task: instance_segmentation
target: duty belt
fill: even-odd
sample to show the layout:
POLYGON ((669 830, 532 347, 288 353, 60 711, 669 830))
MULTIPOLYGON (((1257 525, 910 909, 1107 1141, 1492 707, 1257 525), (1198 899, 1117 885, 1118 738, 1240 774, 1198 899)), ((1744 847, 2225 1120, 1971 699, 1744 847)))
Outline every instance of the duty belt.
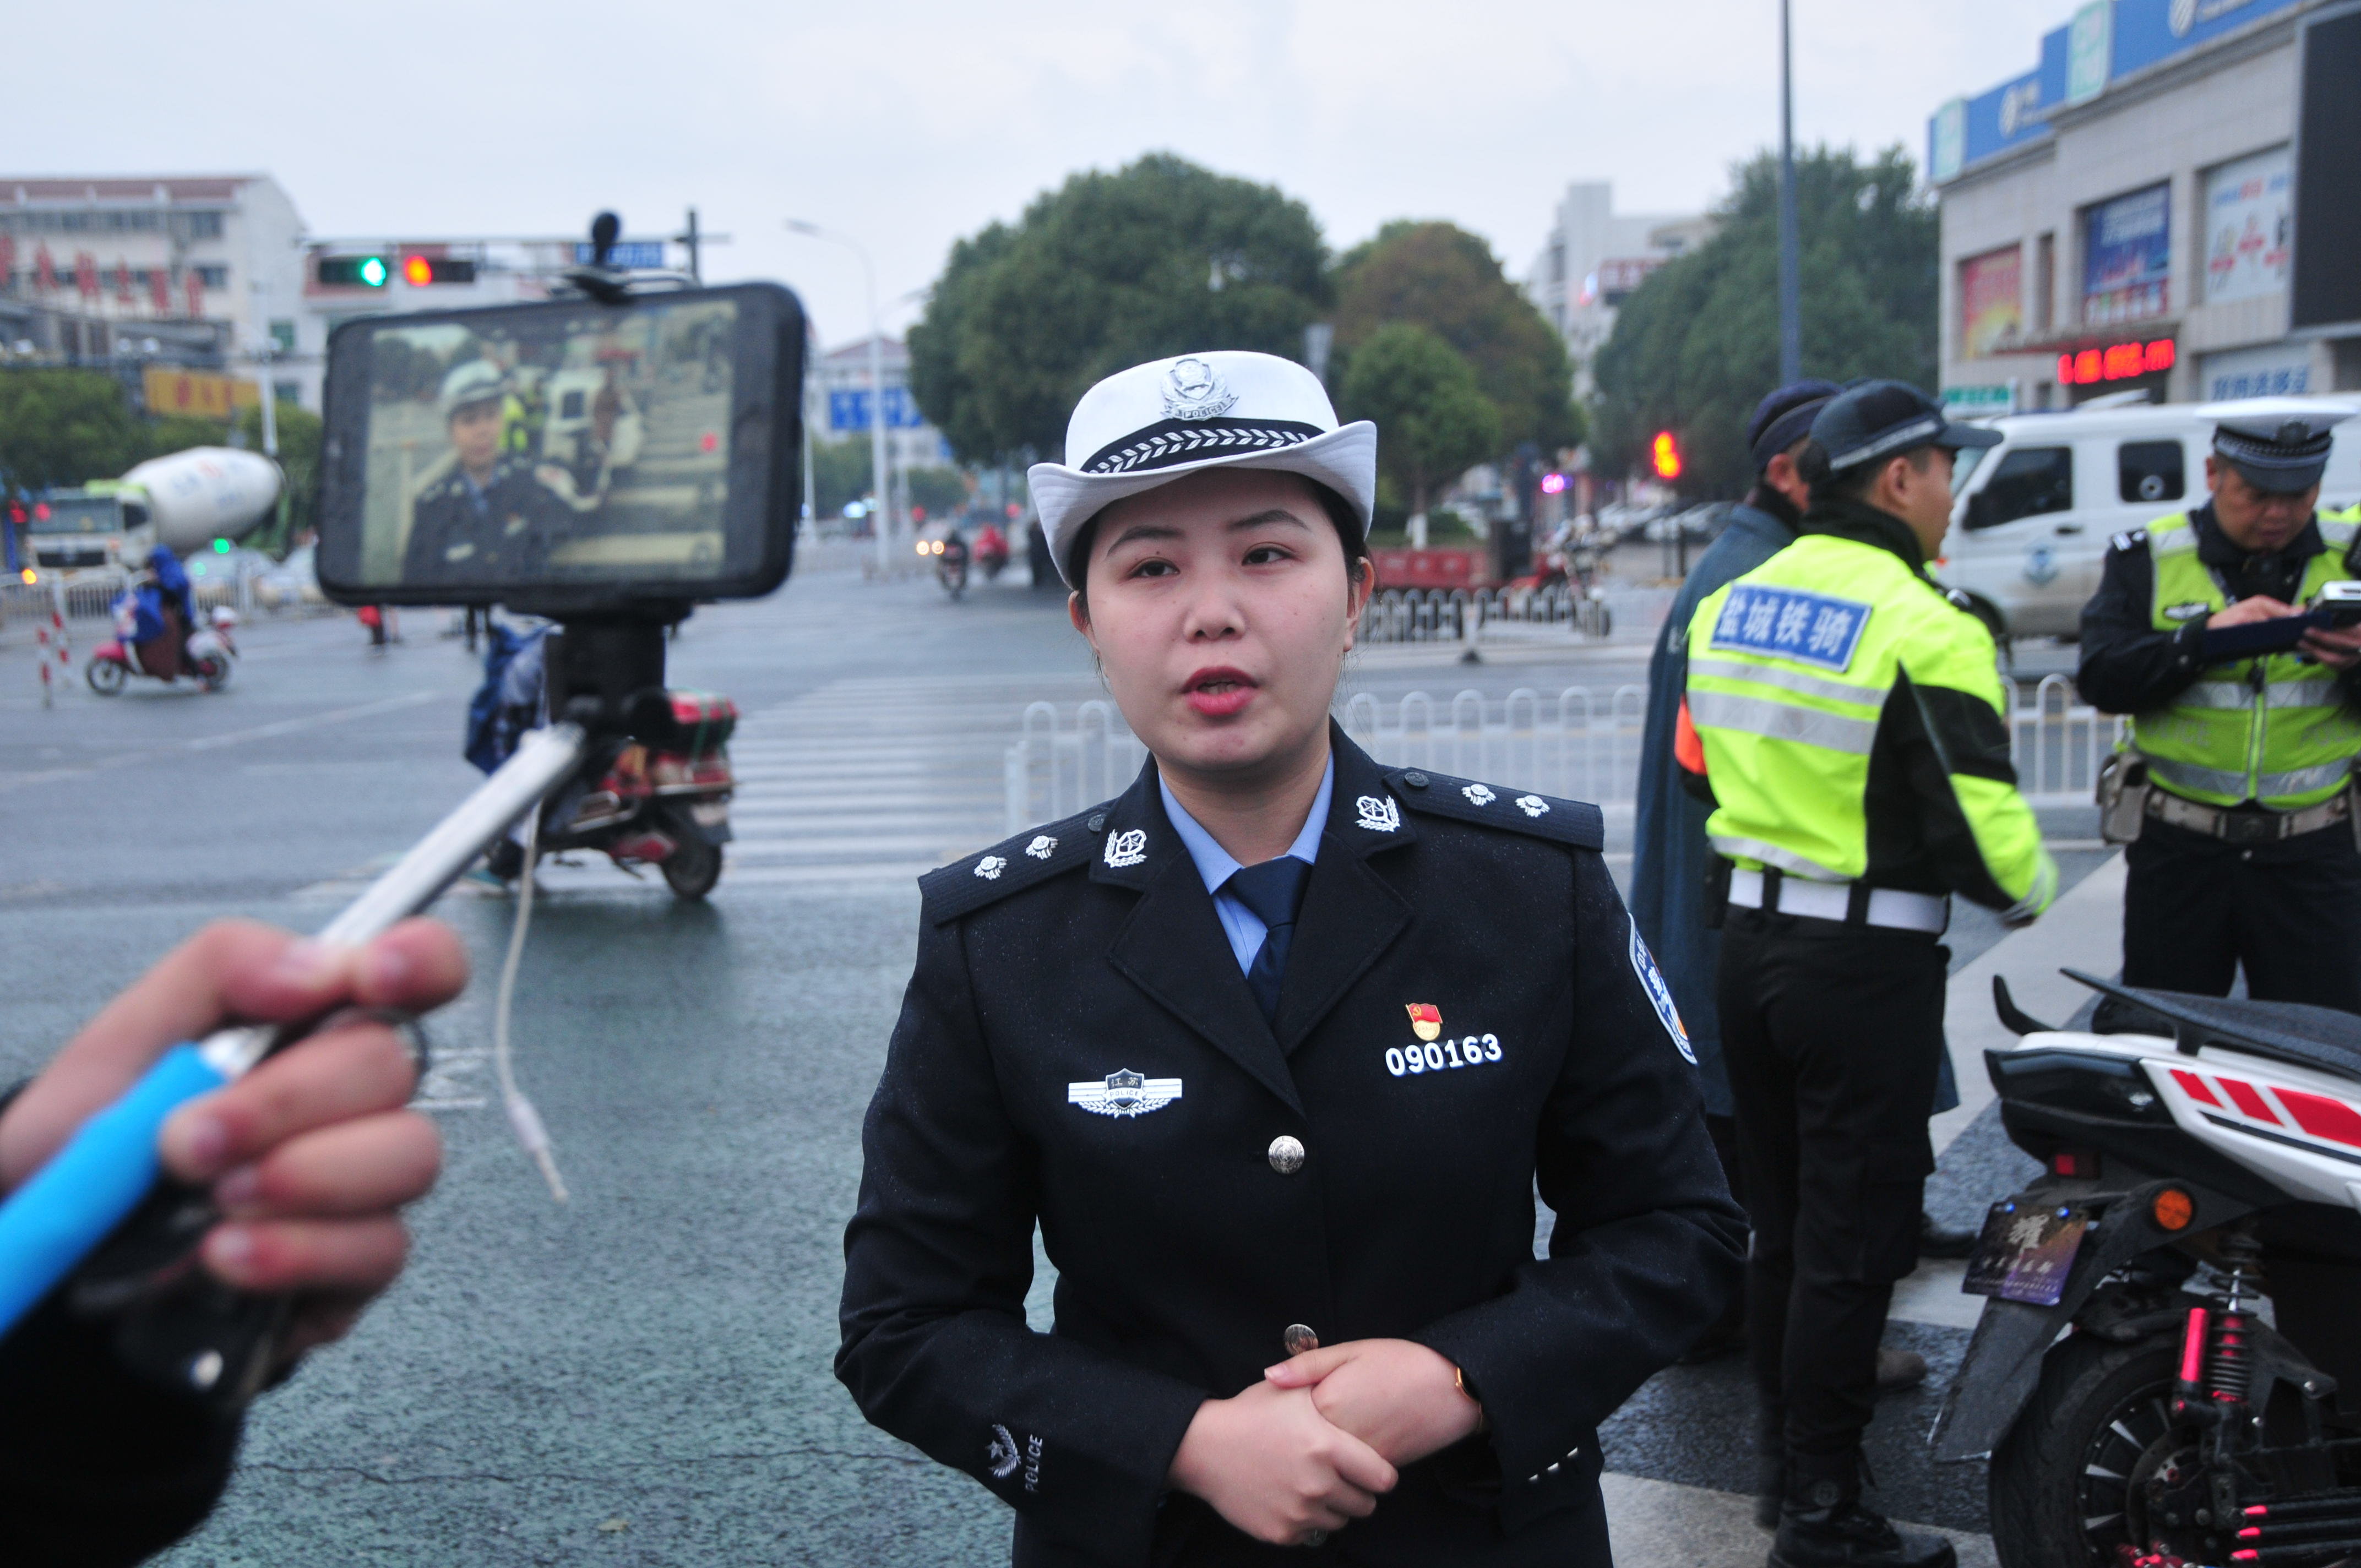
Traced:
POLYGON ((2224 808, 2193 802, 2158 787, 2148 792, 2146 808, 2147 815, 2172 825, 2213 837, 2235 845, 2275 842, 2323 829, 2348 820, 2352 813, 2351 791, 2341 793, 2318 806, 2290 812, 2224 808))
POLYGON ((1802 880, 1777 872, 1732 868, 1727 899, 1730 905, 1851 924, 1940 935, 1948 927, 1949 901, 1946 896, 1849 883, 1823 883, 1802 880))

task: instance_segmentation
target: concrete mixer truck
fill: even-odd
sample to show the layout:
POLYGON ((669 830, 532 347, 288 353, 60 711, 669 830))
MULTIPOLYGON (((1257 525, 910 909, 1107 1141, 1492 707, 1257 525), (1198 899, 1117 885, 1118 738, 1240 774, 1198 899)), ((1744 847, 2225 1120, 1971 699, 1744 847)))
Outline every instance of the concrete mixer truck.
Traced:
POLYGON ((215 539, 237 540, 269 516, 278 500, 283 479, 277 463, 255 452, 219 447, 197 447, 147 461, 117 479, 94 481, 77 489, 56 491, 27 507, 26 533, 32 565, 44 578, 54 573, 70 585, 79 580, 115 580, 126 567, 137 567, 159 543, 184 557, 210 547, 215 539))

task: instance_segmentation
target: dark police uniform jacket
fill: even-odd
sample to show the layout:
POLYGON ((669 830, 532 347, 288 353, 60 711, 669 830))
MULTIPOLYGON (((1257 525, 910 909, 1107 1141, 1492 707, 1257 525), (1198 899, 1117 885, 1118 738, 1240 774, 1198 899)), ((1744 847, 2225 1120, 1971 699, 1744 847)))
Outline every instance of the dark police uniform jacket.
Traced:
POLYGON ((1254 1002, 1199 872, 1164 812, 1152 763, 1122 798, 928 875, 917 966, 864 1130, 865 1171, 848 1249, 838 1373, 872 1421, 978 1480, 1017 1510, 1016 1564, 1303 1563, 1307 1553, 1257 1545, 1192 1497, 1166 1492, 1170 1464, 1199 1404, 1257 1384, 1298 1322, 1327 1344, 1387 1336, 1422 1342, 1459 1365, 1485 1404, 1489 1430, 1403 1472, 1399 1488, 1312 1556, 1368 1564, 1608 1564, 1595 1427, 1716 1319, 1737 1279, 1742 1229, 1707 1135, 1675 1011, 1602 864, 1597 808, 1375 763, 1337 732, 1334 802, 1302 900, 1274 1028, 1254 1002), (1024 1319, 1036 1218, 1058 1275, 1055 1331, 1036 1334, 1024 1319), (1545 1261, 1532 1255, 1535 1182, 1557 1217, 1545 1261), (1284 1135, 1306 1153, 1290 1173, 1269 1149, 1284 1135), (1439 1013, 1422 1040, 1410 1007, 1439 1013))
MULTIPOLYGON (((2155 570, 2144 529, 2114 534, 2103 562, 2101 587, 2082 610, 2077 687, 2083 698, 2106 713, 2133 714, 2166 707, 2204 674, 2200 652, 2210 615, 2194 613, 2173 632, 2155 630, 2153 607, 2155 570)), ((2268 554, 2247 552, 2224 533, 2210 501, 2187 513, 2197 537, 2199 559, 2213 573, 2232 602, 2261 595, 2294 604, 2312 559, 2330 548, 2314 519, 2280 551, 2268 554)), ((2348 699, 2361 698, 2361 665, 2339 677, 2348 699)))
POLYGON ((427 485, 414 500, 412 527, 406 545, 402 581, 405 586, 525 581, 540 575, 551 549, 570 538, 577 519, 572 509, 536 477, 529 462, 503 456, 483 487, 480 507, 459 468, 427 485))

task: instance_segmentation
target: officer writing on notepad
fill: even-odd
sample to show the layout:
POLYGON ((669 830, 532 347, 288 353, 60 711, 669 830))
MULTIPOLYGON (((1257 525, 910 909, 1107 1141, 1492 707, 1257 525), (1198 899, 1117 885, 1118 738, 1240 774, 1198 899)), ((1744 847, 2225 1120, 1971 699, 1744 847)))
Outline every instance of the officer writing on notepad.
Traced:
POLYGON ((2133 721, 2103 789, 2108 838, 2125 842, 2125 984, 2224 996, 2242 968, 2249 996, 2361 1012, 2361 859, 2353 799, 2353 763, 2361 751, 2361 630, 2292 623, 2329 583, 2352 577, 2356 517, 2317 511, 2334 428, 2346 411, 2294 401, 2221 419, 2205 466, 2209 501, 2115 538, 2099 590, 2083 612, 2079 688, 2086 701, 2133 721), (2209 646, 2209 634, 2286 623, 2286 647, 2224 657, 2209 646))

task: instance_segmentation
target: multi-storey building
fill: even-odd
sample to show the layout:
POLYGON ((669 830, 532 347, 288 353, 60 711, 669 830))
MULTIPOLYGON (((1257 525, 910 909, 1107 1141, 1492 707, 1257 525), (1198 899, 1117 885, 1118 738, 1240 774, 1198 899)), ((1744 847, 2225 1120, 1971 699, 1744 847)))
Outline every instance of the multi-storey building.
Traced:
POLYGON ((1556 209, 1549 236, 1529 271, 1525 287, 1530 299, 1564 337, 1575 369, 1576 397, 1588 397, 1594 389, 1589 362, 1611 334, 1619 304, 1656 267, 1701 245, 1712 233, 1712 219, 1703 215, 1631 214, 1614 213, 1611 184, 1606 181, 1571 183, 1556 209))
POLYGON ((2042 40, 2037 67, 1982 94, 1944 104, 1929 123, 1929 168, 1941 205, 1941 361, 1947 398, 1972 409, 2037 411, 2129 390, 2172 401, 2361 388, 2361 173, 2351 154, 2361 143, 2361 112, 2350 85, 2361 70, 2361 12, 2330 0, 2092 0, 2042 40))

